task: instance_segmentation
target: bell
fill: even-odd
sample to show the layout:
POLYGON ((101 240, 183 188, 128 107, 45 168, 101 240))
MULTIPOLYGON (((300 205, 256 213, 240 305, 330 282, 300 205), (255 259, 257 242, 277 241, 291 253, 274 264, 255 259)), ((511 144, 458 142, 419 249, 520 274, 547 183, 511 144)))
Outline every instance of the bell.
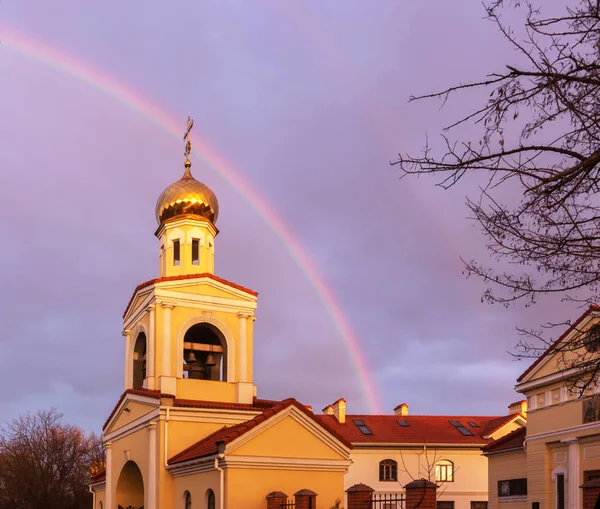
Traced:
POLYGON ((195 355, 194 351, 191 351, 188 355, 186 361, 190 363, 192 362, 196 362, 197 360, 196 356, 195 355))
POLYGON ((210 367, 216 366, 216 363, 214 357, 212 353, 209 353, 206 360, 205 365, 205 366, 210 367))

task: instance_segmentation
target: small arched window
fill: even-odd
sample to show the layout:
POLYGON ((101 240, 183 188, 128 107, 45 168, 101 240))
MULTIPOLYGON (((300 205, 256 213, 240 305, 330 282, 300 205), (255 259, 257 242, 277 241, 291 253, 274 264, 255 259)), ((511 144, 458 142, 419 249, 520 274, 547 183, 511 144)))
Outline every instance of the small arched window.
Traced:
POLYGON ((437 482, 454 482, 454 466, 452 461, 446 460, 440 460, 435 465, 435 473, 437 482))
POLYGON ((183 366, 184 378, 219 381, 227 381, 227 354, 226 343, 221 333, 214 327, 208 324, 201 323, 193 325, 185 334, 184 339, 184 351, 183 366))
POLYGON ((379 481, 397 481, 397 462, 391 459, 384 459, 379 464, 379 481))
POLYGON ((98 507, 98 509, 103 509, 103 504, 100 500, 98 507))
POLYGON ((206 508, 209 509, 216 509, 215 496, 214 492, 212 489, 208 489, 206 493, 206 508))
POLYGON ((134 346, 133 357, 133 376, 132 385, 133 389, 138 389, 143 387, 143 383, 146 376, 146 336, 143 332, 138 335, 134 346))
POLYGON ((192 500, 191 495, 189 491, 185 491, 184 495, 185 505, 185 509, 191 509, 192 507, 192 500))

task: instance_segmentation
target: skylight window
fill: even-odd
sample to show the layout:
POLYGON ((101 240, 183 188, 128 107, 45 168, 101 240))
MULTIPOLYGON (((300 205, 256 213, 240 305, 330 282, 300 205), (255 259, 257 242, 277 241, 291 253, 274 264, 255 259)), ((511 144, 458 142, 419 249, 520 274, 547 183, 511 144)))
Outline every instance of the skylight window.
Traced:
POLYGON ((471 427, 475 428, 479 428, 479 426, 476 422, 472 421, 469 421, 468 423, 471 427))
POLYGON ((397 420, 397 423, 402 427, 410 427, 409 423, 405 420, 397 420))
POLYGON ((356 425, 363 435, 373 435, 373 434, 370 430, 364 423, 362 420, 353 420, 354 424, 356 425))
POLYGON ((458 421, 453 420, 448 422, 457 429, 462 435, 467 436, 474 436, 474 434, 461 423, 458 421))

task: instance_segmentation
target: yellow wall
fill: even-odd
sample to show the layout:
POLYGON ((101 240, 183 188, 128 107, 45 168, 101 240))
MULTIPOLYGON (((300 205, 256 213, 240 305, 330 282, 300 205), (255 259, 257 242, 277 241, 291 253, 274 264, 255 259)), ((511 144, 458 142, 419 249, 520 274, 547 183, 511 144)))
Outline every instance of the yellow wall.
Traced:
POLYGON ((332 506, 337 498, 344 500, 344 474, 340 472, 324 472, 306 471, 250 469, 242 468, 229 469, 225 470, 226 482, 226 509, 266 509, 266 495, 273 491, 281 491, 292 497, 298 491, 302 489, 310 489, 318 494, 316 503, 319 508, 327 509, 332 506))
POLYGON ((494 433, 491 436, 492 439, 496 440, 506 435, 511 432, 521 428, 523 426, 517 422, 512 422, 508 424, 499 429, 494 433))
POLYGON ((282 458, 305 458, 342 459, 339 453, 334 450, 293 418, 288 416, 254 437, 248 442, 234 449, 230 454, 234 456, 256 456, 282 458))
POLYGON ((127 412, 123 409, 120 413, 115 422, 105 433, 109 433, 114 431, 145 415, 155 409, 156 409, 156 405, 151 405, 129 401, 125 407, 131 411, 127 412))
MULTIPOLYGON (((499 509, 498 490, 498 481, 523 478, 527 478, 527 459, 524 451, 519 451, 492 455, 488 457, 488 502, 488 509, 499 509)), ((528 509, 529 505, 525 496, 525 500, 512 502, 501 502, 502 509, 528 509)))
POLYGON ((236 397, 236 387, 234 383, 205 380, 187 379, 178 378, 176 383, 177 391, 177 397, 183 399, 188 399, 208 401, 230 402, 234 402, 236 397))
POLYGON ((218 471, 212 469, 212 471, 173 478, 173 499, 165 507, 172 509, 185 509, 185 499, 184 497, 185 491, 190 491, 192 503, 192 508, 203 509, 207 507, 206 502, 207 490, 212 489, 215 495, 216 508, 219 508, 220 492, 220 479, 218 471))
POLYGON ((106 509, 105 500, 105 492, 104 488, 94 488, 95 494, 94 498, 95 502, 93 509, 101 509, 102 505, 102 509, 106 509))
POLYGON ((562 403, 564 404, 555 405, 533 411, 528 414, 527 433, 528 436, 533 436, 541 433, 568 428, 582 424, 582 400, 575 400, 562 403))

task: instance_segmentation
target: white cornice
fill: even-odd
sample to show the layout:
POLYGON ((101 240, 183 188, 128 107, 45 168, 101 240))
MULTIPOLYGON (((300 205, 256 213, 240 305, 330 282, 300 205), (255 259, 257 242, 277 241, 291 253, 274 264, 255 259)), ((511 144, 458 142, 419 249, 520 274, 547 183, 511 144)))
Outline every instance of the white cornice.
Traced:
POLYGON ((346 472, 352 463, 351 460, 318 459, 296 458, 241 456, 236 456, 226 455, 223 461, 225 468, 254 468, 268 470, 292 470, 315 471, 342 472, 346 472))
MULTIPOLYGON (((124 407, 131 401, 145 405, 155 408, 160 408, 160 400, 153 398, 127 393, 116 409, 114 411, 113 415, 103 428, 109 430, 116 421, 123 411, 124 407)), ((139 418, 144 417, 149 414, 145 414, 139 418)))
MULTIPOLYGON (((530 380, 536 373, 552 359, 555 358, 555 354, 548 355, 543 359, 540 362, 535 368, 524 377, 524 381, 516 385, 515 388, 519 393, 529 389, 538 386, 537 382, 546 378, 544 377, 534 380, 530 380), (529 388, 529 384, 536 384, 529 388)), ((591 311, 589 315, 577 325, 577 328, 570 331, 561 342, 561 344, 567 343, 572 340, 574 335, 578 333, 583 328, 593 319, 600 317, 600 312, 596 311, 591 311)), ((567 376, 566 373, 572 370, 568 370, 564 371, 559 371, 558 375, 567 376)), ((547 376, 554 376, 555 374, 547 376)))
POLYGON ((540 387, 569 379, 575 375, 584 373, 591 370, 589 369, 573 368, 556 372, 537 379, 515 385, 515 391, 522 393, 540 387))
POLYGON ((250 312, 254 311, 257 307, 257 301, 244 299, 210 296, 185 292, 175 291, 170 288, 167 289, 158 287, 154 289, 156 297, 162 299, 166 302, 171 302, 177 305, 182 305, 210 310, 227 311, 235 311, 236 313, 241 311, 250 312))
POLYGON ((105 486, 106 482, 104 481, 100 481, 102 482, 94 483, 90 483, 90 486, 93 491, 105 491, 105 486))
POLYGON ((422 450, 425 445, 427 448, 450 449, 457 449, 461 450, 472 449, 480 449, 488 444, 490 442, 482 442, 481 443, 471 444, 434 443, 428 443, 424 442, 420 443, 394 443, 384 442, 380 443, 368 442, 370 443, 362 442, 352 442, 355 451, 359 449, 365 450, 366 449, 381 449, 383 448, 396 450, 400 448, 407 449, 422 450))
MULTIPOLYGON (((215 470, 215 460, 219 457, 217 453, 209 456, 167 466, 167 470, 173 477, 177 477, 215 470)), ((219 461, 219 466, 222 467, 222 461, 219 461)))
POLYGON ((132 301, 131 308, 127 310, 127 314, 125 316, 123 320, 123 328, 126 329, 130 327, 134 323, 138 321, 147 311, 148 306, 151 304, 154 299, 154 294, 152 285, 148 288, 144 288, 135 293, 133 297, 140 296, 147 294, 141 302, 134 309, 133 305, 137 303, 132 301))
POLYGON ((136 432, 146 427, 154 419, 158 418, 161 411, 157 408, 148 413, 113 431, 104 435, 104 440, 114 441, 122 437, 136 432))

